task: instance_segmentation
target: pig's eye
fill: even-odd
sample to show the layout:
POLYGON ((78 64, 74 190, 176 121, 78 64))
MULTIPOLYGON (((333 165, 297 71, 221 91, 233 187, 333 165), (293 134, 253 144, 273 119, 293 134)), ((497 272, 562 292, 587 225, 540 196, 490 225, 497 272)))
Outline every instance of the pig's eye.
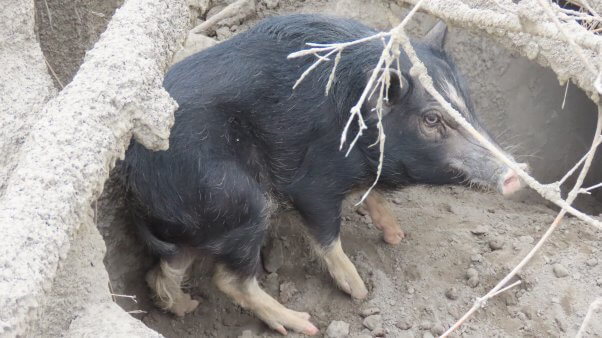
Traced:
POLYGON ((425 114, 423 118, 426 125, 430 127, 433 127, 440 123, 441 120, 439 115, 437 113, 433 112, 429 112, 425 114))

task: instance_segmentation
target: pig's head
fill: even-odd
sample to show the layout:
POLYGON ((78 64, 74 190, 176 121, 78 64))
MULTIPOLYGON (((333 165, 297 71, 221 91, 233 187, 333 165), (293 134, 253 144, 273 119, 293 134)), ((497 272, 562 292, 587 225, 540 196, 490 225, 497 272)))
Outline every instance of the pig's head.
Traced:
MULTIPOLYGON (((466 183, 489 187, 497 190, 504 195, 508 195, 520 189, 522 184, 516 172, 497 159, 463 128, 457 124, 440 104, 428 94, 416 78, 412 78, 407 71, 410 66, 409 61, 402 58, 402 75, 400 79, 395 70, 391 72, 391 83, 387 100, 383 109, 386 139, 385 146, 385 166, 382 173, 396 174, 401 172, 402 178, 411 182, 435 184, 466 183)), ((438 92, 484 136, 493 142, 493 140, 479 122, 463 79, 459 75, 454 64, 443 49, 447 28, 441 21, 421 41, 414 44, 417 54, 426 66, 438 92)))

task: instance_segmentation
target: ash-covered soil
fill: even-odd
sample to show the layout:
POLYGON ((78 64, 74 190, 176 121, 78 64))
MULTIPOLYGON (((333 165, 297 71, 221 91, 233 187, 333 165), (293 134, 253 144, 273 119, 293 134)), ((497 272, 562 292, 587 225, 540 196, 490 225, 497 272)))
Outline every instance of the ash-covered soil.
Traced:
MULTIPOLYGON (((370 290, 367 300, 355 301, 338 289, 311 251, 296 211, 286 211, 273 218, 269 237, 264 248, 264 264, 271 272, 262 271, 258 278, 265 289, 288 307, 309 312, 323 335, 334 320, 349 324, 349 336, 426 337, 439 335, 470 308, 476 298, 486 294, 527 252, 545 231, 555 216, 555 211, 541 205, 504 199, 495 193, 475 191, 462 187, 438 187, 418 186, 388 194, 395 215, 407 236, 399 245, 386 245, 363 210, 354 206, 359 196, 351 196, 343 211, 342 243, 370 290)), ((591 302, 602 293, 602 267, 600 233, 576 219, 568 218, 518 277, 522 284, 493 299, 455 334, 465 337, 550 336, 571 336, 575 334, 591 302)), ((187 289, 201 304, 192 314, 179 318, 155 308, 149 299, 149 290, 144 283, 144 273, 152 264, 122 219, 118 217, 101 229, 109 245, 109 252, 106 260, 115 294, 137 295, 138 304, 126 298, 117 298, 117 302, 129 311, 142 310, 146 313, 133 314, 150 327, 169 337, 231 337, 278 336, 247 311, 234 304, 212 284, 210 260, 201 261, 193 266, 187 289)), ((602 333, 602 314, 596 314, 591 322, 588 337, 599 337, 602 333)))

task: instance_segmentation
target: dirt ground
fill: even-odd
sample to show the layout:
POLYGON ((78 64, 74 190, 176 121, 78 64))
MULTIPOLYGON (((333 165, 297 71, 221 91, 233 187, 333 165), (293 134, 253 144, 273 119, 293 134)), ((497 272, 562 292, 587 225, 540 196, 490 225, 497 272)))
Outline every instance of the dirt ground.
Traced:
MULTIPOLYGON (((343 247, 357 267, 371 292, 365 301, 354 301, 336 287, 311 252, 299 219, 294 211, 286 211, 272 220, 270 235, 264 248, 264 263, 272 272, 261 271, 259 279, 264 288, 289 308, 311 312, 313 322, 325 333, 329 324, 336 320, 349 323, 351 337, 370 336, 383 334, 389 337, 413 337, 439 334, 470 308, 474 299, 483 295, 513 267, 543 233, 556 214, 545 206, 524 201, 507 200, 491 192, 473 191, 463 187, 437 187, 419 186, 388 194, 395 215, 408 236, 397 246, 386 245, 364 211, 353 205, 359 196, 352 196, 344 208, 342 238, 343 247), (378 312, 366 323, 362 312, 378 312), (372 331, 365 327, 372 321, 377 321, 372 331)), ((458 332, 464 337, 497 337, 518 336, 535 337, 571 335, 575 333, 591 301, 602 293, 602 270, 600 233, 574 219, 568 219, 560 228, 537 256, 519 276, 521 285, 495 298, 458 332)), ((152 261, 143 251, 121 216, 105 218, 109 223, 100 225, 110 249, 106 260, 115 293, 136 295, 138 304, 127 298, 118 298, 116 302, 129 311, 142 310, 146 313, 133 314, 147 325, 168 337, 227 337, 278 336, 248 312, 235 305, 211 283, 211 263, 208 259, 195 264, 187 284, 188 291, 202 303, 197 310, 183 318, 177 318, 154 307, 148 297, 148 288, 141 282, 152 261)), ((602 316, 598 315, 588 337, 602 336, 602 316)), ((114 198, 104 202, 114 204, 114 198)))
MULTIPOLYGON (((426 337, 438 335, 471 307, 474 299, 483 295, 519 261, 545 231, 556 212, 527 193, 510 200, 490 192, 475 191, 462 187, 438 187, 418 186, 387 194, 395 215, 408 236, 396 247, 385 244, 365 213, 353 205, 359 196, 351 196, 343 211, 342 243, 370 290, 367 300, 354 301, 336 287, 309 248, 297 214, 289 209, 274 217, 263 252, 264 262, 271 272, 262 271, 259 276, 262 287, 288 307, 309 312, 323 335, 334 320, 349 323, 349 336, 426 337)), ((602 295, 602 233, 570 217, 561 226, 530 264, 519 275, 522 284, 492 300, 455 334, 464 337, 505 337, 510 336, 557 337, 574 335, 592 301, 602 295)), ((212 262, 208 259, 195 263, 187 284, 188 291, 202 303, 197 310, 183 318, 178 318, 154 308, 143 276, 154 262, 136 237, 123 211, 123 193, 114 180, 106 184, 106 190, 98 205, 98 226, 107 244, 106 264, 117 303, 148 326, 168 337, 234 337, 277 336, 248 312, 235 305, 211 283, 212 262)), ((121 1, 72 1, 36 1, 42 47, 62 84, 68 83, 80 64, 85 50, 94 42, 121 1)), ((353 17, 377 28, 387 28, 398 20, 402 10, 391 1, 325 0, 315 1, 258 0, 256 13, 220 24, 210 35, 220 40, 227 38, 264 16, 292 12, 321 12, 353 17)), ((510 64, 511 53, 475 38, 482 54, 477 57, 459 50, 469 38, 461 35, 451 38, 450 49, 468 57, 459 65, 467 71, 477 106, 488 112, 502 111, 507 105, 503 93, 487 77, 510 73, 504 80, 509 88, 515 86, 515 74, 522 70, 510 64), (474 65, 472 72, 466 65, 474 65)), ((561 153, 556 143, 526 141, 529 149, 540 146, 546 155, 558 155, 568 164, 579 152, 561 153)), ((593 317, 587 337, 602 337, 602 313, 593 317)), ((496 116, 485 116, 486 121, 502 125, 516 116, 496 116)), ((420 15, 413 29, 419 31, 434 21, 420 15)), ((602 210, 601 202, 592 200, 586 203, 587 210, 599 214, 602 210)), ((203 18, 215 14, 225 4, 210 4, 203 18)), ((539 76, 530 86, 538 87, 555 78, 539 76)), ((584 99, 581 92, 567 98, 568 105, 584 99)), ((531 101, 539 96, 528 94, 520 103, 531 101)), ((541 105, 528 111, 548 112, 541 105)), ((557 177, 558 173, 542 172, 544 176, 557 177)), ((563 97, 542 93, 556 100, 563 97)), ((585 146, 579 138, 575 143, 585 146)), ((524 128, 539 128, 530 124, 524 128)))

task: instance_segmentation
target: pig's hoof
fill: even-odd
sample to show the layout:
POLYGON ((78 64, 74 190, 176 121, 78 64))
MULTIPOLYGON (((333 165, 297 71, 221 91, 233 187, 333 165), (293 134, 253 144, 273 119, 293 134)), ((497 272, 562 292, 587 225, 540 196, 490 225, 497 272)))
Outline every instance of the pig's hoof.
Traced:
POLYGON ((177 316, 181 317, 195 310, 200 303, 196 300, 192 299, 189 294, 183 293, 181 297, 174 302, 167 310, 171 312, 177 316))
POLYGON ((350 294, 353 298, 358 299, 363 299, 367 297, 368 291, 365 285, 361 279, 360 278, 359 283, 358 283, 352 287, 350 294))
POLYGON ((337 271, 333 273, 335 279, 339 288, 350 295, 356 299, 363 299, 367 296, 368 292, 365 285, 363 281, 357 272, 354 267, 353 271, 337 271))
POLYGON ((383 240, 388 244, 394 245, 398 244, 404 239, 405 235, 405 234, 401 229, 397 229, 393 231, 384 231, 383 236, 383 240))
POLYGON ((273 308, 269 309, 271 313, 266 313, 263 319, 266 324, 271 328, 283 335, 287 335, 287 328, 303 334, 312 336, 318 333, 320 331, 309 321, 310 317, 308 313, 291 310, 279 304, 280 305, 278 309, 273 308))

